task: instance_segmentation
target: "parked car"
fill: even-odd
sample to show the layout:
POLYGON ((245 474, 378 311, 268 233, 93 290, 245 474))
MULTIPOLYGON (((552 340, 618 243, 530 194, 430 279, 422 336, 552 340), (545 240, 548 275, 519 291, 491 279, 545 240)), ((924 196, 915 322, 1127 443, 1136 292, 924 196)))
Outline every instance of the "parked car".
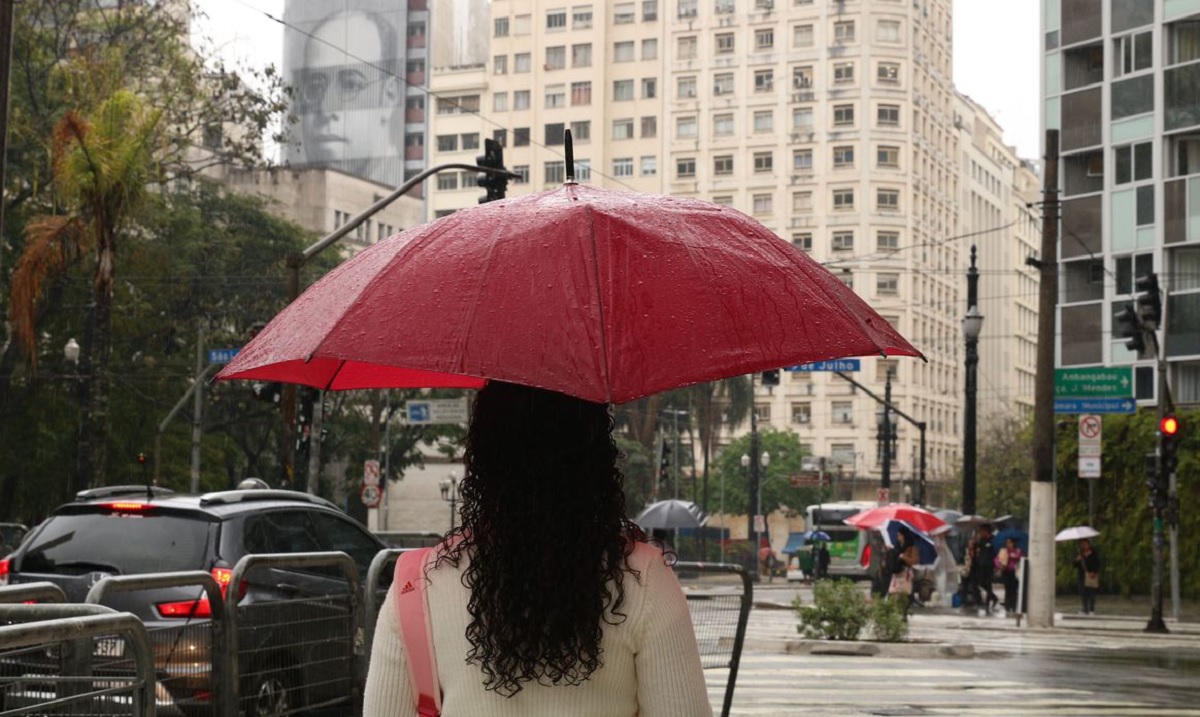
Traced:
MULTIPOLYGON (((364 582, 372 558, 387 545, 327 501, 301 492, 254 489, 188 495, 142 486, 117 486, 84 491, 33 530, 17 551, 0 560, 0 584, 49 581, 62 588, 70 602, 84 601, 91 587, 107 576, 198 570, 210 572, 225 592, 238 561, 248 554, 341 551, 352 557, 364 582)), ((346 580, 339 569, 307 569, 261 569, 235 591, 241 607, 263 602, 267 610, 245 611, 246 620, 239 623, 240 691, 247 714, 280 715, 295 707, 347 699, 356 684, 350 661, 336 652, 361 636, 350 634, 344 610, 323 597, 347 594, 346 580)), ((195 586, 106 594, 103 604, 139 616, 151 632, 159 681, 159 714, 210 714, 212 699, 206 631, 191 629, 207 624, 211 611, 195 586)))
POLYGON ((0 522, 0 557, 4 556, 16 548, 28 532, 28 527, 24 524, 12 522, 0 522))

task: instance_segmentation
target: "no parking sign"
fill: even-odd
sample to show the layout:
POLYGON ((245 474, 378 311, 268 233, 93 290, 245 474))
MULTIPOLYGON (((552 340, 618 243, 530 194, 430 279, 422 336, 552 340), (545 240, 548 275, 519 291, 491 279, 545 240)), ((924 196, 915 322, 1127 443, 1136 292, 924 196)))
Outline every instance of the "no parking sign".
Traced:
POLYGON ((1080 478, 1101 478, 1101 450, 1102 420, 1100 415, 1092 414, 1084 414, 1079 417, 1078 430, 1078 474, 1080 478))

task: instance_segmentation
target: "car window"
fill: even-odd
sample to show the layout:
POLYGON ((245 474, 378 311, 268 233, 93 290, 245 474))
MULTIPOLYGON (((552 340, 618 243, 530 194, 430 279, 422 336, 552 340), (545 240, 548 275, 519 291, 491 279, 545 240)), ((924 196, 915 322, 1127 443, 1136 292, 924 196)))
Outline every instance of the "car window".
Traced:
POLYGON ((107 514, 65 514, 50 518, 42 530, 29 541, 20 559, 19 570, 29 573, 81 574, 97 570, 105 570, 120 574, 137 574, 141 573, 207 569, 206 559, 209 534, 207 521, 180 515, 111 513, 107 514))
POLYGON ((358 567, 360 580, 366 578, 366 574, 372 560, 381 548, 378 542, 362 528, 348 520, 329 513, 315 513, 314 518, 324 533, 326 540, 326 550, 345 551, 354 561, 358 567))
POLYGON ((252 515, 245 519, 242 537, 245 553, 284 553, 317 552, 323 549, 316 530, 306 512, 294 510, 280 510, 252 515))

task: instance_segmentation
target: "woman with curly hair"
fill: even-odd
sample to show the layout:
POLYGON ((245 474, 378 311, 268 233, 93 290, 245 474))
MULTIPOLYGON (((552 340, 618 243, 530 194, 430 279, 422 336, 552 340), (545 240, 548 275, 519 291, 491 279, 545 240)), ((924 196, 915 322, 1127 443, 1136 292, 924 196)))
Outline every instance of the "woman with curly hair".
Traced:
MULTIPOLYGON (((698 651, 684 595, 661 550, 644 543, 644 535, 625 515, 624 496, 608 407, 549 391, 492 381, 478 392, 472 411, 464 458, 462 524, 442 546, 426 573, 430 617, 444 715, 648 717, 712 715, 698 651)), ((390 592, 378 619, 364 701, 364 717, 415 715, 415 700, 395 614, 394 595, 390 592)))

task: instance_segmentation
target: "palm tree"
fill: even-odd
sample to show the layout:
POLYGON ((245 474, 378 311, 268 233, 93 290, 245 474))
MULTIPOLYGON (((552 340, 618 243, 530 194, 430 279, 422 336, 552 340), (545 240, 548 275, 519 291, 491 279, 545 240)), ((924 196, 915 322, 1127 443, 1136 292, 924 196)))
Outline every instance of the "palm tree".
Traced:
POLYGON ((106 69, 118 65, 85 53, 62 67, 68 92, 74 96, 76 109, 67 112, 55 126, 52 138, 53 179, 58 211, 33 218, 26 227, 26 245, 13 274, 11 312, 15 333, 36 371, 36 310, 45 281, 63 274, 86 254, 94 251, 93 302, 87 317, 79 371, 84 378, 81 390, 82 419, 76 489, 102 483, 106 465, 106 453, 113 286, 116 271, 118 238, 132 224, 148 195, 159 140, 162 112, 150 109, 141 97, 120 86, 120 79, 106 69))
POLYGON ((703 508, 708 511, 707 479, 714 446, 723 425, 737 425, 745 419, 753 403, 753 391, 751 382, 747 376, 740 376, 718 381, 694 385, 686 389, 689 395, 689 403, 694 409, 695 424, 701 447, 703 484, 705 488, 699 499, 703 508))

